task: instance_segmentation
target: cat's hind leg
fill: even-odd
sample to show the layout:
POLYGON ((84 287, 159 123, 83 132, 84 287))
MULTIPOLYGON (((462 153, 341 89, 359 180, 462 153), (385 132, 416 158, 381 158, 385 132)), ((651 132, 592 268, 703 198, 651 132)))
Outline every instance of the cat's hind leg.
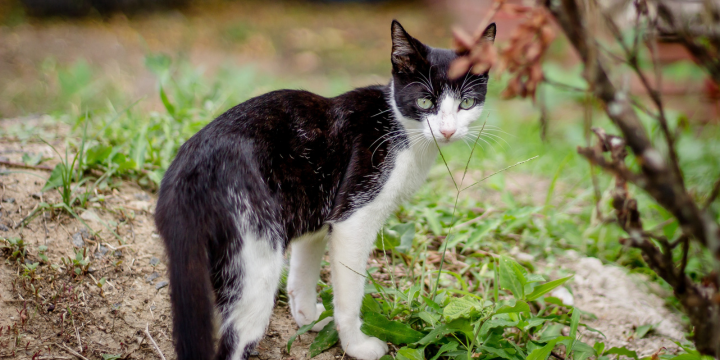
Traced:
POLYGON ((262 338, 271 317, 274 304, 274 299, 283 265, 283 246, 266 236, 255 234, 251 231, 246 231, 233 254, 226 259, 228 263, 215 274, 220 279, 216 279, 217 303, 222 320, 220 328, 220 342, 216 360, 245 360, 262 338))
MULTIPOLYGON (((317 303, 317 295, 316 288, 320 272, 322 258, 325 252, 327 240, 327 227, 322 230, 302 236, 291 243, 290 269, 287 286, 291 312, 298 326, 304 326, 318 319, 325 309, 321 303, 317 303)), ((315 324, 312 330, 317 332, 333 319, 329 317, 315 324)))

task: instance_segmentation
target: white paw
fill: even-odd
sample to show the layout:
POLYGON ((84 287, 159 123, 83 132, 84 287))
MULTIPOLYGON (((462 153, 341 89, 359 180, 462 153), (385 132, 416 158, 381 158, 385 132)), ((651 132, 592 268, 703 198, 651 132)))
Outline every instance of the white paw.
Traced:
POLYGON ((388 347, 387 343, 377 338, 368 336, 361 333, 358 340, 343 346, 347 354, 360 360, 377 360, 388 352, 388 347))
MULTIPOLYGON (((315 304, 315 309, 310 307, 303 309, 296 309, 292 308, 292 314, 297 324, 301 327, 316 321, 325 310, 325 309, 322 303, 315 304)), ((317 332, 321 330, 328 323, 332 321, 332 317, 328 317, 319 322, 313 326, 311 330, 317 332)))
MULTIPOLYGON (((324 328, 329 322, 333 320, 333 318, 332 317, 328 317, 324 319, 315 324, 311 330, 311 331, 318 332, 324 328)), ((325 306, 321 303, 318 303, 317 305, 316 303, 316 315, 315 319, 316 321, 325 310, 325 306)))

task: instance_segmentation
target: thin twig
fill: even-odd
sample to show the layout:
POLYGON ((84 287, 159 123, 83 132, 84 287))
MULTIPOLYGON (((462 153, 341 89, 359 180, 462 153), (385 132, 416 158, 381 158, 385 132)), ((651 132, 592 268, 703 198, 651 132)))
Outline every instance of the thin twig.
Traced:
POLYGON ((58 345, 59 344, 54 344, 57 346, 65 350, 71 354, 83 360, 88 360, 88 359, 79 353, 73 350, 64 344, 58 345))
POLYGON ((495 212, 495 209, 489 209, 479 216, 475 218, 455 226, 456 229, 460 229, 481 221, 488 217, 491 214, 495 212))
POLYGON ((4 161, 0 160, 0 165, 4 165, 10 167, 22 168, 35 170, 52 171, 53 169, 47 166, 43 165, 30 165, 22 163, 18 163, 9 161, 4 161))
POLYGON ((509 166, 493 173, 470 185, 466 187, 459 191, 460 192, 464 191, 497 174, 509 169, 517 166, 535 159, 539 157, 539 155, 537 155, 533 157, 519 162, 515 164, 509 166))
POLYGON ((149 323, 146 323, 146 328, 144 331, 147 337, 150 341, 159 356, 162 360, 166 360, 166 359, 159 347, 155 341, 152 337, 149 331, 149 323))
MULTIPOLYGON (((479 139, 484 130, 486 123, 486 121, 485 121, 482 126, 475 140, 472 149, 471 147, 471 152, 469 156, 460 183, 461 187, 463 183, 466 175, 469 168, 469 164, 472 158, 473 153, 479 139)), ((486 120, 488 115, 486 115, 486 120)))
POLYGON ((715 183, 709 197, 705 203, 702 210, 706 211, 709 207, 715 200, 720 194, 720 177, 715 183))
POLYGON ((452 174, 449 168, 449 166, 440 148, 438 143, 431 126, 430 127, 429 119, 426 119, 426 121, 430 130, 434 143, 439 152, 441 157, 450 177, 453 182, 455 189, 459 191, 459 187, 452 174))
POLYGON ((77 326, 76 327, 73 320, 73 324, 77 340, 79 349, 79 351, 82 351, 82 347, 81 340, 77 326))

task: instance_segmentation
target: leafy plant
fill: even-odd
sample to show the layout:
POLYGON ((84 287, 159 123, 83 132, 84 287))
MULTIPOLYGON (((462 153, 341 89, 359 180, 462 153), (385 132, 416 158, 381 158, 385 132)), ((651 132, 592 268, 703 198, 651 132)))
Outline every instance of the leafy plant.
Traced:
MULTIPOLYGON (((529 358, 539 359, 557 347, 563 347, 571 359, 586 359, 590 356, 598 356, 595 349, 577 338, 577 328, 584 325, 580 323, 580 312, 569 306, 564 305, 557 299, 540 297, 565 283, 571 276, 548 282, 542 277, 531 274, 513 259, 502 256, 489 263, 498 274, 500 288, 509 294, 496 301, 457 289, 442 289, 434 296, 423 287, 415 285, 403 290, 383 286, 370 278, 376 291, 365 296, 362 307, 363 324, 361 330, 366 334, 394 344, 399 347, 396 359, 436 359, 440 357, 462 359, 490 359, 500 357, 511 360, 529 358), (543 303, 543 310, 532 312, 529 302, 543 303), (569 325, 571 336, 561 336, 559 329, 569 325)), ((311 356, 317 355, 319 349, 325 349, 337 342, 337 333, 331 322, 320 332, 311 346, 311 356)), ((288 344, 288 352, 296 336, 312 328, 313 323, 301 328, 288 344)), ((319 321, 332 314, 331 309, 321 315, 319 321)), ((324 293, 326 298, 330 289, 325 289, 324 293)))
POLYGON ((87 274, 91 261, 87 255, 87 248, 82 249, 76 249, 74 258, 66 257, 68 258, 61 258, 61 260, 65 266, 67 266, 72 269, 76 276, 87 274))
POLYGON ((23 238, 18 238, 12 237, 14 238, 0 238, 0 240, 6 245, 0 246, 0 248, 9 254, 9 260, 17 260, 24 261, 27 251, 23 238))

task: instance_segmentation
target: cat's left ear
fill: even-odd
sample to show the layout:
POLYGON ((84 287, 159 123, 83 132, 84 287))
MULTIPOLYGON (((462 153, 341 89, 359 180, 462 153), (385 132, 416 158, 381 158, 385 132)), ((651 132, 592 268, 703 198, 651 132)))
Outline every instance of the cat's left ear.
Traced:
POLYGON ((492 24, 488 25, 481 35, 481 39, 486 41, 490 41, 493 44, 496 36, 496 27, 495 23, 490 23, 492 24))
POLYGON ((418 65, 426 62, 425 57, 426 47, 407 33, 397 20, 393 20, 391 28, 392 44, 392 50, 391 59, 394 71, 401 73, 411 73, 415 71, 418 65))
MULTIPOLYGON (((496 35, 496 27, 495 23, 491 23, 491 24, 487 26, 480 36, 480 42, 487 42, 494 43, 496 35)), ((460 50, 456 50, 456 55, 461 56, 465 56, 469 55, 470 51, 462 46, 460 50)))

